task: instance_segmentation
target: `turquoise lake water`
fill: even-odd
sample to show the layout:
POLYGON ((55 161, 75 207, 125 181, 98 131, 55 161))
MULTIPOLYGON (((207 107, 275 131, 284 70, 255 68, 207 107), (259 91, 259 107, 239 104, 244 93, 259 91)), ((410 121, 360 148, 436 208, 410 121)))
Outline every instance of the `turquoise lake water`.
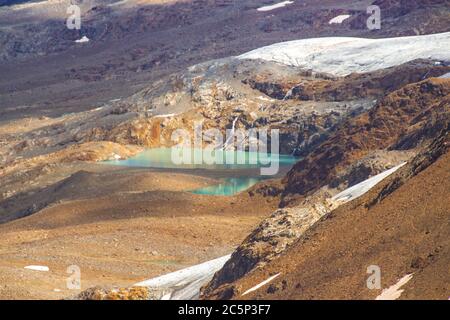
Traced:
POLYGON ((234 177, 234 171, 241 169, 258 169, 262 167, 270 167, 270 162, 278 162, 279 168, 292 166, 299 159, 289 155, 281 155, 275 156, 265 153, 261 153, 238 151, 227 151, 221 150, 212 152, 207 150, 197 149, 179 149, 175 151, 170 148, 153 148, 144 151, 131 158, 123 160, 114 160, 106 161, 105 164, 133 167, 142 167, 168 169, 199 169, 226 172, 227 177, 219 179, 221 182, 215 185, 191 191, 191 193, 209 195, 232 195, 244 191, 263 179, 272 178, 274 176, 261 176, 258 170, 253 170, 255 173, 251 176, 240 176, 238 171, 234 177), (184 156, 184 163, 179 163, 184 156), (173 152, 179 152, 174 157, 173 152))

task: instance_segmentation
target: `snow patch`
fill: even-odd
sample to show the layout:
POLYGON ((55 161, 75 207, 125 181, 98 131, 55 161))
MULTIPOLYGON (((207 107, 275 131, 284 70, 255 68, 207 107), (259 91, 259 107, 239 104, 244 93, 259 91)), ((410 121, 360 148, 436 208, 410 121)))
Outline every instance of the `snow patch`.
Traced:
POLYGON ((118 6, 128 3, 128 0, 121 0, 123 1, 114 2, 116 3, 107 4, 108 7, 118 6))
POLYGON ((450 32, 437 34, 379 39, 370 39, 347 37, 329 37, 298 40, 279 43, 257 49, 239 56, 238 59, 259 59, 281 63, 320 72, 328 73, 338 76, 344 76, 354 72, 360 73, 373 71, 399 65, 417 59, 450 60, 450 32))
POLYGON ((439 77, 439 78, 446 79, 450 78, 450 72, 448 73, 447 73, 439 77))
POLYGON ((383 172, 351 187, 332 197, 332 200, 346 202, 353 200, 359 197, 367 192, 377 184, 384 179, 393 173, 406 164, 406 162, 383 172))
POLYGON ((284 7, 290 4, 294 3, 294 1, 285 1, 275 4, 261 7, 257 9, 257 11, 264 12, 270 11, 276 9, 284 7))
POLYGON ((30 266, 26 266, 23 268, 36 271, 40 271, 47 272, 49 271, 49 267, 45 266, 33 265, 28 265, 30 266))
POLYGON ((178 114, 172 113, 170 114, 165 114, 155 115, 154 118, 164 118, 173 117, 177 115, 178 114))
POLYGON ((408 274, 402 278, 395 284, 388 288, 383 290, 381 294, 377 296, 375 300, 397 300, 401 295, 404 291, 399 289, 412 279, 413 275, 414 274, 408 274))
POLYGON ((84 36, 80 39, 74 41, 77 43, 85 43, 90 41, 90 39, 86 36, 84 36))
POLYGON ((135 286, 144 286, 153 289, 159 289, 165 293, 161 299, 180 300, 190 300, 198 298, 201 287, 211 280, 215 273, 222 268, 225 263, 230 259, 231 255, 228 255, 174 272, 158 277, 137 283, 135 286))
POLYGON ((282 273, 279 273, 275 275, 270 277, 264 281, 253 287, 244 292, 242 295, 243 296, 251 292, 255 291, 261 287, 267 284, 279 276, 282 273))
POLYGON ((347 19, 351 17, 351 15, 340 15, 338 16, 337 16, 333 18, 329 21, 329 24, 340 24, 347 19))

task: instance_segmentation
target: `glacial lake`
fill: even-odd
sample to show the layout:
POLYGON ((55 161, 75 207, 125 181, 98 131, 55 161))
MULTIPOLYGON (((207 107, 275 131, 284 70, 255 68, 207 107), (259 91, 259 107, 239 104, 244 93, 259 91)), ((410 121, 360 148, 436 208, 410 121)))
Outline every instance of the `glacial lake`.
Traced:
POLYGON ((190 191, 195 194, 230 196, 245 190, 251 187, 260 181, 277 177, 260 175, 260 168, 266 167, 270 167, 271 163, 278 163, 280 170, 285 171, 298 161, 298 158, 290 155, 281 155, 276 156, 266 153, 261 153, 242 151, 229 151, 219 150, 211 152, 203 149, 181 149, 174 151, 179 153, 174 156, 172 148, 154 148, 147 149, 137 155, 124 160, 114 160, 104 161, 105 164, 122 166, 147 168, 196 170, 196 172, 205 170, 211 173, 216 172, 223 177, 217 178, 221 183, 190 191))

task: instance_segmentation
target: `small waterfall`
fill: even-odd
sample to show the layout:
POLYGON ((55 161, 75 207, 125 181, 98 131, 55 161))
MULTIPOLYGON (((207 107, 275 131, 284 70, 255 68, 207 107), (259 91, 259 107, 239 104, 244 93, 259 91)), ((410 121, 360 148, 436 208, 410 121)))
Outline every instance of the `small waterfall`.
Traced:
POLYGON ((232 125, 231 134, 228 138, 226 142, 224 144, 222 148, 222 150, 225 150, 228 146, 230 142, 230 140, 233 140, 234 138, 235 127, 236 123, 239 118, 239 116, 238 116, 233 120, 232 125))

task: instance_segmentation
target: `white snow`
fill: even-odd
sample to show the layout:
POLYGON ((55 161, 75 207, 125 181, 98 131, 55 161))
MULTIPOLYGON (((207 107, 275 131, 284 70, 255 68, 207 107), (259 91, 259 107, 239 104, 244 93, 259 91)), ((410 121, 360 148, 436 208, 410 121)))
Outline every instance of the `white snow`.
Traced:
POLYGON ((170 293, 163 295, 161 298, 161 300, 170 300, 171 296, 171 293, 170 293))
POLYGON ((47 272, 49 271, 49 267, 45 266, 33 265, 28 265, 30 266, 26 266, 23 268, 36 271, 40 271, 47 272))
POLYGON ((450 78, 450 72, 448 73, 447 73, 439 77, 440 78, 446 79, 450 78))
POLYGON ((284 7, 290 4, 294 3, 294 1, 285 1, 271 5, 261 7, 257 9, 257 11, 264 12, 270 11, 276 9, 284 7))
POLYGON ((77 43, 85 43, 90 41, 90 39, 86 36, 84 36, 80 39, 74 41, 77 43))
POLYGON ((413 278, 413 274, 407 274, 407 275, 400 279, 397 283, 386 289, 384 289, 380 295, 376 297, 376 300, 397 300, 401 295, 404 291, 405 290, 398 290, 413 278))
POLYGON ((198 265, 193 266, 152 279, 146 280, 136 284, 136 286, 142 286, 149 287, 153 289, 160 289, 165 292, 166 292, 162 298, 166 300, 187 300, 198 299, 200 288, 209 281, 217 271, 221 269, 226 262, 230 259, 231 255, 227 255, 198 265))
POLYGON ((359 197, 367 192, 373 187, 381 181, 393 173, 406 164, 406 162, 383 172, 351 187, 332 197, 332 200, 339 201, 347 202, 355 199, 359 197))
POLYGON ((275 275, 270 277, 257 285, 249 289, 242 294, 242 296, 243 296, 251 292, 255 291, 261 287, 267 284, 279 276, 282 273, 279 273, 275 275))
POLYGON ((239 56, 238 59, 259 59, 281 63, 320 72, 328 73, 339 76, 344 76, 354 72, 368 72, 386 68, 404 63, 418 58, 438 60, 450 60, 450 32, 438 34, 378 39, 370 39, 347 37, 329 37, 298 40, 279 43, 257 49, 239 56))
POLYGON ((107 4, 108 7, 118 6, 128 3, 128 0, 121 0, 123 1, 114 2, 116 3, 107 4))
POLYGON ((178 114, 172 113, 170 114, 165 114, 155 115, 154 118, 164 118, 173 117, 177 115, 178 114))
POLYGON ((333 18, 329 21, 329 24, 340 24, 347 19, 351 17, 351 15, 339 15, 333 18))

